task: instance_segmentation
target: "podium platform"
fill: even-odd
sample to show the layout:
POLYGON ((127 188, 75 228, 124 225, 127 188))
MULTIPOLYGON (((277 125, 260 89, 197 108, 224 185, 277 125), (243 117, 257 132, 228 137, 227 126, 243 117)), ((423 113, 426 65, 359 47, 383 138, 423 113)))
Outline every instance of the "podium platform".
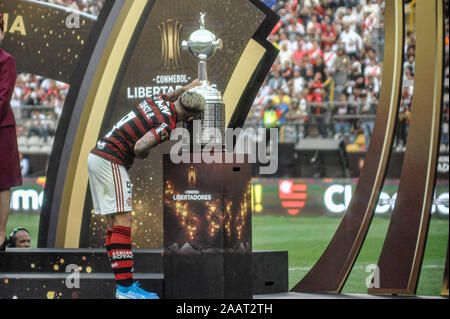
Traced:
MULTIPOLYGON (((14 248, 0 254, 0 299, 9 299, 13 298, 24 299, 108 299, 115 297, 115 281, 105 249, 20 249, 14 248), (71 273, 65 271, 69 265, 75 265, 79 267, 79 288, 67 288, 66 281, 71 273)), ((252 251, 252 287, 254 295, 288 292, 288 251, 252 251)), ((135 269, 134 278, 141 282, 144 289, 156 292, 164 298, 163 249, 137 249, 133 251, 135 258, 135 269)))

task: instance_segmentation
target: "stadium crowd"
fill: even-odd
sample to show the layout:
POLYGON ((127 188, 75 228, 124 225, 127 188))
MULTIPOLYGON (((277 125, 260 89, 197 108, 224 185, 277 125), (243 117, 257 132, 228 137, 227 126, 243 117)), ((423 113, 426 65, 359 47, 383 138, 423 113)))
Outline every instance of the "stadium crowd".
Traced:
MULTIPOLYGON (((348 151, 368 149, 380 91, 383 62, 384 32, 383 20, 384 0, 260 0, 279 14, 281 18, 268 39, 281 50, 256 98, 249 114, 246 125, 253 125, 280 128, 281 142, 308 137, 345 139, 348 151)), ((51 142, 70 85, 29 74, 19 74, 11 103, 18 119, 19 146, 21 141, 36 136, 42 144, 51 142)), ((407 139, 415 66, 415 34, 407 28, 405 49, 404 82, 399 119, 396 130, 395 148, 399 151, 404 151, 407 139)), ((448 17, 445 22, 446 32, 445 88, 444 97, 444 122, 442 130, 442 143, 448 152, 448 114, 449 106, 448 43, 448 17)), ((50 3, 77 8, 83 12, 98 15, 105 0, 46 0, 50 3)))
MULTIPOLYGON (((306 137, 343 138, 347 144, 347 150, 364 150, 369 146, 380 91, 383 57, 384 30, 383 21, 384 0, 291 0, 285 1, 261 0, 280 15, 281 20, 268 38, 281 52, 272 67, 271 71, 259 92, 248 118, 248 123, 259 126, 280 128, 281 141, 306 137)), ((395 144, 396 150, 405 151, 411 106, 415 66, 415 33, 408 29, 406 36, 405 51, 404 80, 399 120, 397 124, 395 144)), ((446 28, 446 72, 444 106, 443 142, 448 151, 448 18, 445 22, 446 28)))

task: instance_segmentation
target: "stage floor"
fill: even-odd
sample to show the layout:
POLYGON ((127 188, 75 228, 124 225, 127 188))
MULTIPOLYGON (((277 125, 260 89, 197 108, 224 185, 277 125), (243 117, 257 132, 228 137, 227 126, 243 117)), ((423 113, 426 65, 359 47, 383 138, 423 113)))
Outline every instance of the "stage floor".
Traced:
POLYGON ((448 299, 448 297, 438 296, 403 296, 381 295, 353 294, 325 294, 305 293, 287 292, 285 293, 266 294, 254 295, 253 298, 256 299, 448 299))

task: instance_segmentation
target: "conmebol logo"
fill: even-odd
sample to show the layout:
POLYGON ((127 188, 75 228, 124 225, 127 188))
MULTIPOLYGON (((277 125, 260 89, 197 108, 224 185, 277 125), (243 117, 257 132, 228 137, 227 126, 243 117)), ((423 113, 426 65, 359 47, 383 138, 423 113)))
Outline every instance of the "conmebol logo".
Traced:
POLYGON ((282 207, 287 209, 288 214, 292 215, 296 215, 300 213, 300 209, 304 207, 306 203, 305 201, 307 198, 307 184, 294 184, 292 180, 279 180, 279 199, 280 197, 282 207))

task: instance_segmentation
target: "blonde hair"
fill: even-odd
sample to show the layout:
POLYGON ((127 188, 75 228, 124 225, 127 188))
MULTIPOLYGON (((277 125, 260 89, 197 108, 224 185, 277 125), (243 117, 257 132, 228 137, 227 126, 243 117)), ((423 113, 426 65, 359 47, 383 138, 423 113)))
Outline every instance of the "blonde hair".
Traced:
POLYGON ((188 111, 194 113, 202 112, 206 105, 206 101, 204 97, 200 94, 196 92, 192 91, 187 91, 182 94, 180 101, 183 107, 188 111))

